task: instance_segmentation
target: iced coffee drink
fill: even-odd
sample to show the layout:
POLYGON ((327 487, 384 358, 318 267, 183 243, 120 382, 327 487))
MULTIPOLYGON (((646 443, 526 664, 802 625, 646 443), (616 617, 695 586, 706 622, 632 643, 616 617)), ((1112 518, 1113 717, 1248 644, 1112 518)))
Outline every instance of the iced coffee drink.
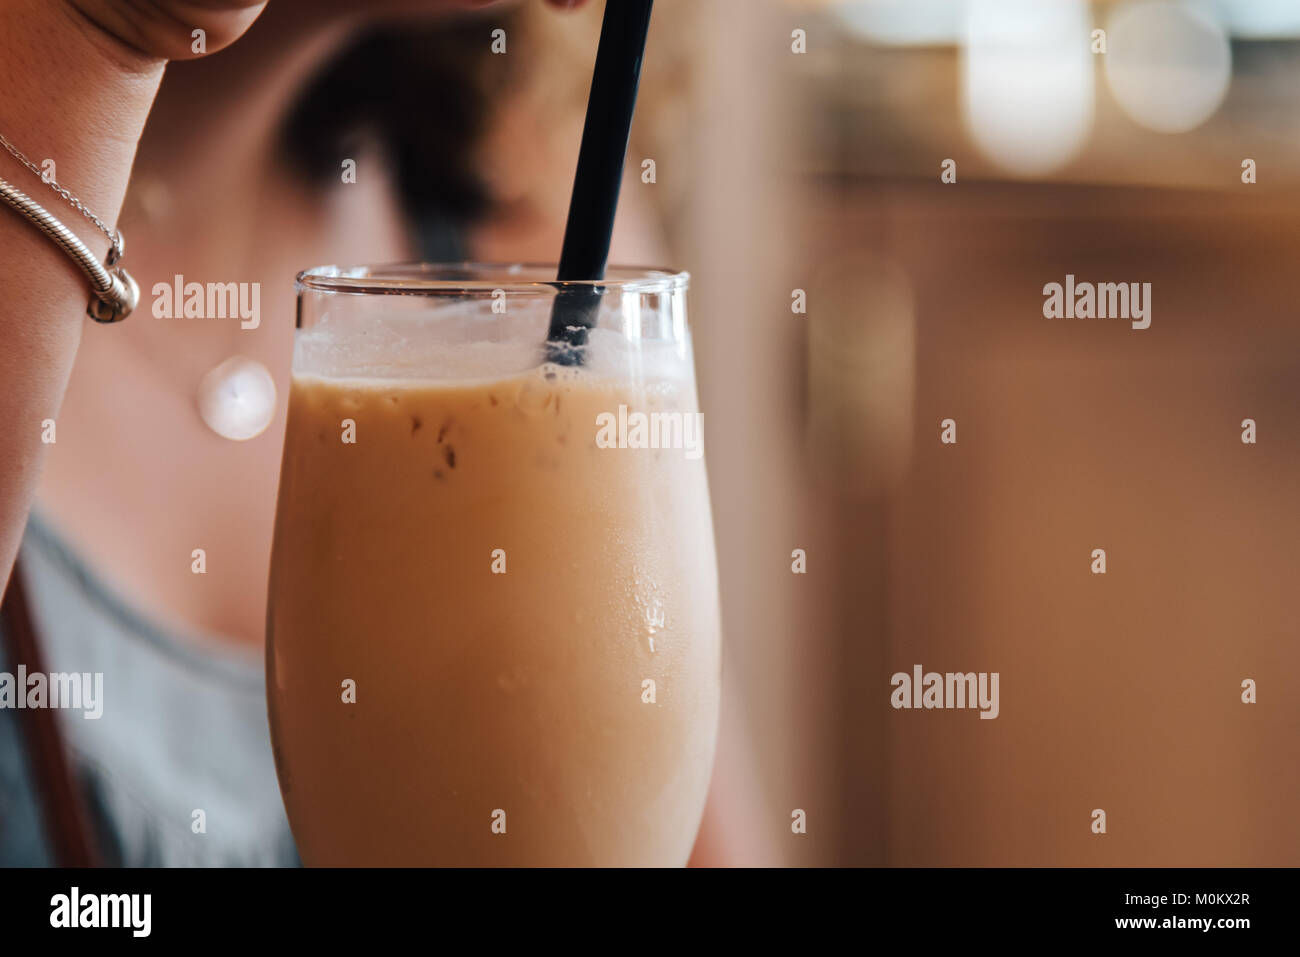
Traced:
POLYGON ((719 622, 711 517, 683 307, 684 278, 656 273, 612 280, 580 364, 562 367, 541 361, 551 288, 507 276, 443 281, 426 270, 389 277, 416 292, 375 292, 376 276, 322 277, 304 293, 306 318, 298 334, 276 525, 268 622, 268 694, 278 773, 299 852, 308 865, 682 865, 690 853, 710 778, 719 698, 719 622))

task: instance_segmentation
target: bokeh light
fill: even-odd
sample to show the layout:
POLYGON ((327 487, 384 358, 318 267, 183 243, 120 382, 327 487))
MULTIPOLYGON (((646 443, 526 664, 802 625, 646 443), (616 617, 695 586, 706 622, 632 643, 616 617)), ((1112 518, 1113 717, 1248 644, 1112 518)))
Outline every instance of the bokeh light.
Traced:
POLYGON ((994 162, 1013 173, 1032 175, 1048 173, 1069 161, 1079 151, 1091 128, 1094 109, 1094 69, 1089 44, 1091 29, 1087 4, 1078 0, 972 0, 968 7, 963 70, 965 118, 975 144, 994 162))
POLYGON ((967 0, 847 0, 832 8, 847 29, 875 43, 894 46, 910 46, 955 45, 963 38, 967 12, 967 0))
POLYGON ((1107 80, 1114 97, 1126 114, 1137 123, 1156 132, 1182 133, 1201 125, 1215 112, 1225 96, 1231 76, 1231 52, 1226 33, 1210 7, 1158 0, 1144 0, 1118 7, 1108 23, 1108 51, 1105 57, 1107 80))

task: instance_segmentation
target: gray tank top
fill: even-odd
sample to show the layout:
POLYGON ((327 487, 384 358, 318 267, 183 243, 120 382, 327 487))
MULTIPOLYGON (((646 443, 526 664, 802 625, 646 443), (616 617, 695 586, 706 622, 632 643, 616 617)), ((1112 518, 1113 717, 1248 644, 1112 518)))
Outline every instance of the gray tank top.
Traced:
MULTIPOLYGON (((148 621, 98 580, 47 520, 33 512, 21 548, 30 608, 49 672, 103 674, 101 716, 95 720, 72 708, 54 712, 90 809, 104 864, 129 866, 292 866, 299 863, 279 792, 269 741, 262 655, 207 636, 171 634, 148 621)), ((25 712, 0 706, 0 866, 44 866, 53 864, 20 724, 25 712)), ((0 643, 0 672, 14 674, 0 643)))

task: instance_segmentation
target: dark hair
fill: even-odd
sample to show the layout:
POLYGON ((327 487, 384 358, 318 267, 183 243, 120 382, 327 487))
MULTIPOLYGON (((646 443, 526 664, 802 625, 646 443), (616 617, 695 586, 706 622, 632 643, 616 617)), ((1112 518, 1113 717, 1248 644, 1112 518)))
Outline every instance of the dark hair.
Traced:
POLYGON ((288 114, 282 133, 287 156, 307 175, 323 183, 339 175, 341 157, 355 156, 363 147, 378 146, 388 158, 421 256, 428 261, 452 262, 467 259, 465 228, 486 212, 492 199, 476 168, 474 147, 487 126, 495 100, 510 84, 508 57, 491 57, 482 19, 470 16, 436 23, 418 22, 382 26, 363 33, 329 63, 306 88, 288 114))

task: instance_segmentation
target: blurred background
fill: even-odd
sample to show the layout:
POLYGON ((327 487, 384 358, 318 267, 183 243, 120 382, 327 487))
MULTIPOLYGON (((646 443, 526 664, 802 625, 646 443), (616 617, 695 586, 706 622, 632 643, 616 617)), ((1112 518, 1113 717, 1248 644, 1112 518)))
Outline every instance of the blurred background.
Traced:
POLYGON ((1299 557, 1300 327, 1292 294, 1300 152, 1300 5, 1286 0, 1198 2, 1052 0, 862 0, 818 3, 660 0, 630 159, 656 157, 659 182, 645 186, 663 215, 674 260, 694 273, 691 305, 719 545, 728 686, 720 774, 730 774, 728 742, 751 735, 756 820, 734 822, 754 863, 926 865, 1295 865, 1300 844, 1300 708, 1294 598, 1299 557), (928 670, 1000 672, 1001 716, 890 708, 890 676, 918 664, 928 670), (1043 318, 1044 284, 1077 280, 1152 283, 1152 324, 1043 318), (1091 574, 1093 548, 1107 550, 1107 574, 1091 574), (956 420, 957 444, 940 443, 942 419, 956 420), (793 809, 808 812, 807 834, 790 833, 793 809), (1241 442, 1244 418, 1257 420, 1258 444, 1241 442), (807 575, 790 572, 795 548, 807 550, 807 575), (1241 703, 1245 678, 1258 682, 1258 704, 1241 703), (1107 834, 1090 831, 1096 808, 1107 811, 1107 834), (791 312, 795 289, 806 292, 807 315, 791 312))

